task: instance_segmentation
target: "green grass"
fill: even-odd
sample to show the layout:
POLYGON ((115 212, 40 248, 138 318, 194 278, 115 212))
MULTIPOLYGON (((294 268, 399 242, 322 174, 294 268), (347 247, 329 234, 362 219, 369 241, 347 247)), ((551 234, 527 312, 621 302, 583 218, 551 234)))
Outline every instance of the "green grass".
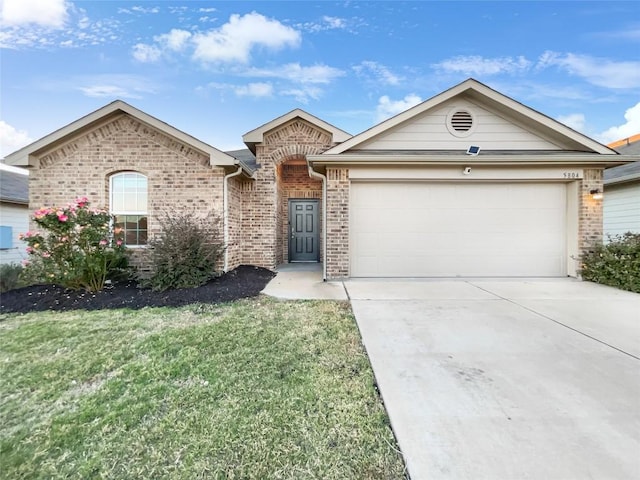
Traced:
POLYGON ((4 315, 0 320, 0 478, 77 478, 125 479, 129 478, 212 479, 405 479, 403 464, 380 401, 375 392, 373 376, 347 302, 282 302, 263 298, 215 306, 196 305, 182 308, 4 315))

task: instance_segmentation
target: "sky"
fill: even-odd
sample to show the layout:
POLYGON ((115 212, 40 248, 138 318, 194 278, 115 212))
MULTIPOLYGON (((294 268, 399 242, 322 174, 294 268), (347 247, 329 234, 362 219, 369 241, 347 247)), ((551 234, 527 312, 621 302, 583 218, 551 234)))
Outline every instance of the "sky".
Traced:
POLYGON ((473 78, 605 144, 640 132, 640 7, 638 2, 594 1, 409 2, 399 1, 240 1, 118 0, 0 0, 0 158, 107 104, 118 98, 221 150, 243 149, 242 135, 298 107, 354 135, 461 82, 473 78))

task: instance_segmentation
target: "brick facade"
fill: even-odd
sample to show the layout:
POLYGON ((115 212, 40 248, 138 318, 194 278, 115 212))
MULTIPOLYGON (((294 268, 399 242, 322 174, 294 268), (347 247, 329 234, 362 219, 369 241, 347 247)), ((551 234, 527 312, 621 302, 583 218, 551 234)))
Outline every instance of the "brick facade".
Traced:
POLYGON ((595 245, 601 243, 603 239, 603 215, 602 200, 593 199, 591 191, 597 189, 603 193, 603 169, 585 169, 583 173, 583 178, 580 184, 579 193, 578 236, 579 251, 581 256, 593 250, 595 245))
POLYGON ((350 192, 349 171, 345 168, 328 168, 326 173, 327 181, 327 203, 329 207, 327 214, 327 277, 331 279, 345 278, 349 276, 349 204, 350 192))
MULTIPOLYGON (((30 209, 34 210, 45 206, 63 205, 80 196, 86 196, 94 207, 109 207, 109 179, 111 175, 125 171, 133 171, 146 175, 148 183, 148 224, 150 236, 159 233, 158 217, 164 212, 191 210, 198 212, 214 211, 218 215, 222 216, 223 205, 222 184, 224 169, 210 166, 206 155, 163 134, 141 123, 127 115, 120 115, 82 135, 78 136, 40 157, 39 166, 30 172, 30 209)), ((132 249, 132 261, 144 272, 148 266, 143 249, 132 249)))
POLYGON ((321 153, 332 146, 331 134, 301 119, 294 119, 265 134, 264 141, 256 146, 256 159, 260 167, 257 173, 253 194, 247 197, 243 209, 243 226, 245 230, 245 238, 253 238, 257 243, 245 243, 245 263, 271 268, 288 261, 288 201, 292 198, 307 198, 322 199, 322 182, 309 177, 306 166, 306 155, 321 153))

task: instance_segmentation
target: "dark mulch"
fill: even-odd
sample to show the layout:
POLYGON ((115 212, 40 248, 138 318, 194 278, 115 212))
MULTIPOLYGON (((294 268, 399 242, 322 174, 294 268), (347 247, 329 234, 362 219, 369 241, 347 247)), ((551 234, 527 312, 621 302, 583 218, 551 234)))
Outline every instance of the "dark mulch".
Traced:
POLYGON ((157 292, 144 288, 138 288, 135 282, 125 282, 116 284, 96 293, 69 290, 57 285, 37 285, 13 290, 0 294, 0 313, 23 313, 35 311, 59 311, 80 309, 91 310, 123 308, 138 309, 146 307, 173 307, 196 303, 205 303, 214 304, 258 295, 275 275, 272 271, 263 268, 251 266, 241 266, 200 287, 189 289, 180 289, 157 292))

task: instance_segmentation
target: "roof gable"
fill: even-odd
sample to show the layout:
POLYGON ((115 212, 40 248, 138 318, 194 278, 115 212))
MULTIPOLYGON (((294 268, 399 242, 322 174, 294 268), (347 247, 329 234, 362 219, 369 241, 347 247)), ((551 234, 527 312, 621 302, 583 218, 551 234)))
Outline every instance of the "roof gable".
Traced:
POLYGON ((473 79, 469 79, 369 129, 326 151, 325 155, 338 154, 351 151, 398 149, 399 144, 402 150, 460 150, 479 143, 483 149, 524 151, 541 150, 573 151, 614 155, 615 151, 551 118, 508 97, 473 79), (491 121, 467 135, 457 137, 447 132, 446 118, 458 104, 491 121), (502 123, 503 132, 491 132, 492 124, 502 123), (437 128, 427 124, 439 121, 437 128))
POLYGON ((295 119, 299 118, 329 133, 332 139, 333 143, 340 143, 345 141, 352 137, 350 134, 300 109, 295 109, 243 135, 243 141, 251 151, 255 154, 255 146, 260 143, 263 143, 265 135, 277 128, 282 126, 295 119))
POLYGON ((141 122, 200 151, 209 157, 211 165, 222 166, 231 166, 239 163, 235 158, 156 118, 141 111, 121 100, 117 100, 61 128, 46 136, 7 156, 4 160, 6 164, 24 166, 33 165, 38 153, 46 151, 58 144, 62 144, 68 139, 92 128, 96 125, 112 117, 126 113, 141 122))

